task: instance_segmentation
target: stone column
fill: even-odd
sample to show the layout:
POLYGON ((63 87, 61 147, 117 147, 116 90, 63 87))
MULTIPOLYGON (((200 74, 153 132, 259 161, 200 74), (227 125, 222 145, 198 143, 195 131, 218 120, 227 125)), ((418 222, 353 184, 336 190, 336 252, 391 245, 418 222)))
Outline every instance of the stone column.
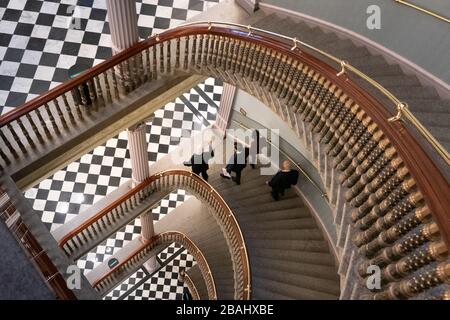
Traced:
MULTIPOLYGON (((142 182, 147 178, 150 177, 149 163, 148 158, 148 144, 146 138, 146 123, 141 123, 127 130, 128 136, 128 142, 132 171, 132 180, 133 186, 135 186, 142 182)), ((143 241, 150 240, 154 235, 154 224, 152 211, 143 214, 140 216, 141 228, 141 240, 143 241)), ((159 266, 155 257, 151 257, 144 265, 150 272, 157 269, 159 266)))
POLYGON ((146 138, 146 123, 141 123, 127 130, 128 138, 128 142, 132 171, 133 187, 143 181, 150 176, 149 168, 148 151, 148 144, 146 138))
POLYGON ((216 122, 215 126, 224 134, 228 126, 228 124, 233 107, 233 104, 236 91, 236 87, 227 83, 223 83, 223 89, 221 97, 219 110, 217 115, 216 122))
POLYGON ((139 41, 138 28, 138 18, 135 0, 107 0, 107 13, 109 21, 113 53, 115 54, 130 47, 139 41))

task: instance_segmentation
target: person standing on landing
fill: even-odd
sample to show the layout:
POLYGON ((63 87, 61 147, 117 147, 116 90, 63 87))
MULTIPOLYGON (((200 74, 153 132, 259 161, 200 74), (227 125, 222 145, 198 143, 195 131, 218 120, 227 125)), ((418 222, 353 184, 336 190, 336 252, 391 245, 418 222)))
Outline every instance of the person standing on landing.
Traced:
POLYGON ((209 150, 204 152, 198 153, 192 155, 189 161, 185 162, 184 163, 185 166, 191 166, 192 168, 192 172, 198 175, 201 175, 205 181, 208 181, 208 177, 209 177, 207 172, 209 169, 209 165, 208 163, 210 159, 214 157, 214 151, 212 147, 212 142, 210 142, 209 145, 209 150))
POLYGON ((286 189, 290 188, 292 185, 296 185, 298 181, 299 174, 300 173, 296 170, 291 169, 291 161, 285 160, 282 164, 282 169, 275 174, 270 181, 266 181, 266 184, 272 188, 272 192, 271 193, 274 200, 278 202, 280 195, 283 196, 286 189))

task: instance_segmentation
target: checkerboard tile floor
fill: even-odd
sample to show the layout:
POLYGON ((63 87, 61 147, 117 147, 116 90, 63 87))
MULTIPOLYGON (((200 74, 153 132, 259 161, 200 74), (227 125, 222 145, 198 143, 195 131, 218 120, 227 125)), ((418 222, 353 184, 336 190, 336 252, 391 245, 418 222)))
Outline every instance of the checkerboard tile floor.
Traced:
MULTIPOLYGON (((0 0, 0 116, 17 107, 68 79, 67 69, 75 63, 81 63, 90 67, 112 56, 111 41, 106 10, 106 0, 0 0)), ((30 199, 45 225, 52 231, 72 218, 131 178, 131 171, 126 132, 122 132, 26 192, 25 196, 30 199)), ((181 138, 201 129, 208 123, 214 122, 223 84, 214 79, 208 79, 157 112, 154 119, 148 126, 149 156, 150 161, 156 161, 174 149, 181 138)), ((136 0, 137 6, 139 33, 142 38, 176 25, 215 5, 222 0, 136 0)), ((131 299, 169 299, 180 298, 182 292, 174 274, 193 263, 190 255, 179 253, 179 247, 171 245, 157 256, 162 262, 169 261, 168 265, 129 295, 131 299), (171 259, 175 253, 179 258, 171 259)), ((116 252, 140 233, 139 219, 136 219, 77 262, 85 274, 116 252)), ((161 201, 161 205, 153 210, 156 219, 160 219, 187 197, 182 189, 161 201)), ((131 289, 149 274, 143 268, 127 281, 131 289)))
MULTIPOLYGON (((77 260, 77 265, 85 275, 86 274, 118 252, 122 248, 141 234, 141 225, 139 219, 135 219, 92 250, 82 257, 77 260)), ((179 189, 161 200, 160 205, 152 210, 155 221, 161 220, 164 216, 184 202, 189 197, 184 190, 179 189)), ((181 247, 172 244, 158 255, 159 261, 165 261, 181 247)))
POLYGON ((182 270, 186 271, 193 267, 196 263, 192 256, 185 249, 176 251, 170 258, 167 264, 163 264, 159 271, 152 275, 148 275, 148 271, 143 267, 134 274, 111 291, 104 299, 107 300, 115 300, 119 299, 124 300, 181 300, 184 288, 183 283, 178 280, 179 274, 182 270))
MULTIPOLYGON (((0 115, 5 113, 19 106, 68 79, 67 69, 75 63, 83 64, 90 67, 106 59, 111 56, 111 40, 106 8, 106 0, 0 0, 0 115)), ((137 6, 139 33, 141 38, 145 38, 152 34, 177 25, 220 2, 222 0, 136 0, 137 6)))
MULTIPOLYGON (((33 202, 33 207, 51 232, 72 218, 131 178, 131 164, 129 156, 127 134, 125 130, 118 135, 90 152, 32 188, 26 191, 25 196, 33 202)), ((147 127, 147 138, 149 142, 149 159, 151 163, 159 160, 165 155, 174 150, 179 143, 181 137, 190 136, 193 132, 197 132, 205 128, 206 124, 203 115, 208 119, 207 123, 214 124, 217 107, 220 102, 220 97, 206 105, 202 102, 198 102, 201 97, 198 93, 200 89, 197 85, 195 88, 155 112, 155 117, 147 127), (195 96, 192 103, 186 99, 195 96)), ((166 207, 162 206, 160 209, 162 214, 166 213, 166 207)), ((222 87, 222 83, 217 82, 216 86, 222 87)), ((215 89, 218 93, 221 89, 215 89)), ((213 81, 209 79, 205 81, 213 81)))

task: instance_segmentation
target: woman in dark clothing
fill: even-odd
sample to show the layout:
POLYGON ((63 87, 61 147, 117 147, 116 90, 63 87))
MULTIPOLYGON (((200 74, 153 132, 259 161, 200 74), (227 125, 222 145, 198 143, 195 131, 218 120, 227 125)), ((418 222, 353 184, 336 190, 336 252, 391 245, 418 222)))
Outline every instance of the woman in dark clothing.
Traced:
POLYGON ((285 190, 289 188, 293 185, 297 185, 299 175, 299 171, 291 169, 291 164, 289 160, 285 160, 282 165, 282 170, 278 171, 278 173, 274 176, 273 176, 271 180, 266 182, 272 189, 271 193, 274 200, 278 201, 280 196, 280 195, 284 195, 285 190))

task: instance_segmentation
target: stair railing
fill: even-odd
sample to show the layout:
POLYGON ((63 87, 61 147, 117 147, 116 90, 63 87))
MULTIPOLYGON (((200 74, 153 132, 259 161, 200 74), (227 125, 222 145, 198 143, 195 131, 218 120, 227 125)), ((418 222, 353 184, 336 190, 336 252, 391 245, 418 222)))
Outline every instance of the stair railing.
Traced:
MULTIPOLYGON (((0 141, 6 148, 0 150, 0 158, 6 167, 15 161, 58 141, 62 135, 75 129, 88 119, 93 117, 107 105, 121 100, 129 93, 146 82, 157 79, 166 73, 172 73, 176 68, 188 69, 189 56, 195 62, 197 53, 187 37, 199 34, 214 34, 220 28, 225 28, 219 34, 230 36, 245 36, 253 41, 258 40, 262 43, 267 40, 263 38, 269 36, 279 40, 286 40, 292 43, 291 51, 300 54, 302 49, 309 49, 337 63, 342 69, 336 74, 343 77, 348 70, 365 80, 393 102, 398 115, 389 117, 389 121, 409 120, 432 146, 443 159, 450 165, 450 154, 418 120, 403 102, 380 84, 353 66, 349 63, 300 40, 265 30, 240 24, 212 21, 198 21, 177 26, 143 41, 88 70, 77 77, 66 82, 0 117, 0 141)), ((207 51, 219 48, 203 48, 207 51)), ((213 51, 217 57, 221 52, 213 51)))
POLYGON ((170 244, 174 242, 183 246, 194 258, 198 265, 206 285, 208 296, 210 300, 217 300, 217 295, 216 288, 212 272, 206 259, 201 251, 191 239, 187 235, 177 231, 169 231, 156 235, 149 241, 145 240, 140 247, 130 254, 128 258, 118 264, 107 273, 98 279, 92 284, 96 291, 104 295, 108 289, 112 287, 123 275, 127 275, 141 265, 150 258, 147 254, 160 244, 170 244))
MULTIPOLYGON (((146 82, 180 73, 197 73, 222 79, 265 99, 267 105, 293 128, 305 130, 319 138, 319 144, 325 146, 334 170, 339 177, 341 185, 348 189, 345 195, 346 207, 353 207, 352 224, 357 229, 354 242, 360 248, 356 257, 367 260, 388 251, 398 243, 403 244, 400 250, 383 263, 395 265, 412 258, 423 244, 436 245, 437 237, 445 243, 445 251, 429 249, 424 265, 407 263, 407 272, 401 269, 395 279, 390 278, 379 297, 397 298, 419 294, 403 273, 425 272, 426 266, 437 272, 438 268, 429 264, 447 255, 450 244, 450 187, 446 178, 423 147, 400 119, 412 121, 449 165, 450 156, 416 120, 405 104, 375 81, 344 61, 298 40, 248 26, 218 22, 196 22, 171 29, 141 42, 69 81, 0 118, 0 134, 2 166, 21 161, 37 149, 50 149, 59 143, 59 136, 69 132, 88 117, 93 117, 109 104, 123 97, 146 82), (397 116, 350 78, 349 74, 360 76, 388 97, 398 109, 397 116), (336 69, 304 50, 312 50, 337 63, 341 70, 336 69), (422 242, 404 242, 413 230, 422 242), (430 221, 437 224, 438 232, 429 233, 433 228, 426 227, 430 221), (72 96, 72 90, 79 90, 79 95, 72 96), (68 125, 74 116, 75 125, 68 125), (78 108, 83 116, 78 117, 78 108)), ((440 267, 436 282, 421 283, 420 291, 427 290, 447 281, 447 267, 440 267)))
POLYGON ((179 188, 187 190, 201 199, 212 209, 211 211, 224 232, 233 262, 235 285, 235 299, 249 300, 251 295, 251 277, 247 249, 242 232, 232 211, 227 204, 214 188, 201 178, 189 171, 180 169, 174 169, 159 173, 150 177, 132 189, 70 232, 60 240, 59 246, 69 255, 78 249, 86 245, 110 226, 115 224, 120 218, 126 216, 128 212, 140 205, 148 197, 154 192, 163 190, 169 192, 179 188))
POLYGON ((186 286, 191 294, 193 300, 200 300, 200 296, 196 287, 196 286, 190 276, 186 273, 184 273, 181 277, 181 281, 183 281, 186 286))
MULTIPOLYGON (((66 300, 76 300, 77 298, 71 289, 69 289, 66 281, 53 262, 30 231, 23 221, 14 205, 14 201, 9 196, 7 192, 0 186, 0 219, 7 223, 9 228, 13 234, 30 256, 48 285, 59 299, 66 300)), ((8 281, 6 278, 1 281, 8 281)))
POLYGON ((426 14, 445 22, 450 23, 450 18, 444 16, 438 13, 418 5, 405 0, 393 0, 396 2, 403 5, 414 9, 418 11, 426 14))

